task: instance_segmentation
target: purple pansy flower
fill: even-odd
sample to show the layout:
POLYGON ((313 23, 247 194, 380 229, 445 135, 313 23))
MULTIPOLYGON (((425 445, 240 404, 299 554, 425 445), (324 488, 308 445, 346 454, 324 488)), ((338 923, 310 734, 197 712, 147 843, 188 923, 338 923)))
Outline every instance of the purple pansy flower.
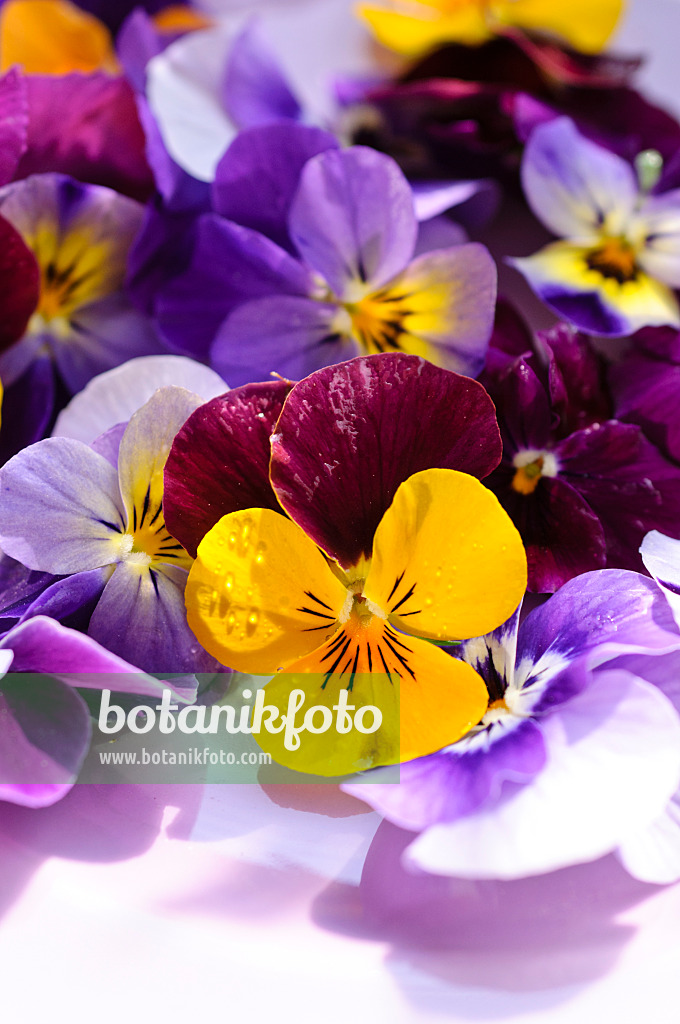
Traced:
POLYGON ((680 325, 680 309, 674 290, 680 286, 680 190, 676 189, 660 194, 649 194, 659 174, 645 181, 647 172, 640 168, 640 181, 629 162, 583 137, 569 118, 559 118, 536 128, 528 142, 522 164, 522 182, 527 201, 538 219, 563 240, 553 242, 532 256, 512 261, 547 305, 582 330, 601 336, 624 336, 648 325, 680 325))
POLYGON ((665 808, 680 778, 680 720, 670 701, 655 686, 628 671, 604 664, 621 654, 643 656, 650 665, 667 652, 680 651, 680 633, 658 587, 650 579, 626 571, 606 570, 580 575, 519 623, 518 613, 491 634, 463 643, 454 655, 470 663, 488 683, 490 706, 480 725, 460 741, 434 754, 402 765, 399 786, 375 784, 344 787, 402 827, 421 833, 407 853, 410 863, 435 873, 480 878, 511 878, 550 871, 570 864, 594 859, 616 848, 631 833, 648 826, 665 808))
POLYGON ((168 683, 157 681, 103 648, 92 639, 41 614, 16 627, 0 639, 0 799, 30 807, 44 807, 52 804, 66 794, 75 781, 89 747, 91 728, 89 708, 77 688, 94 689, 111 688, 121 692, 159 697, 168 683))
POLYGON ((0 470, 0 544, 4 552, 30 569, 64 577, 41 590, 37 597, 5 611, 27 617, 45 613, 61 618, 91 609, 87 632, 114 653, 150 672, 210 671, 216 663, 200 649, 186 623, 183 594, 191 558, 166 529, 163 511, 163 469, 174 435, 190 413, 204 400, 178 387, 161 389, 125 424, 114 427, 89 446, 81 441, 64 437, 49 438, 22 451, 0 470))
POLYGON ((161 329, 173 349, 209 361, 234 386, 263 378, 272 370, 295 380, 321 367, 363 353, 403 351, 419 355, 447 368, 474 375, 481 367, 492 324, 496 274, 492 258, 482 245, 470 244, 414 256, 419 229, 412 192, 393 160, 362 146, 340 151, 334 139, 321 131, 294 125, 274 125, 242 133, 221 161, 213 187, 214 213, 198 218, 189 266, 159 291, 154 305, 161 329), (273 146, 280 157, 275 166, 266 162, 273 146))
POLYGON ((22 339, 0 355, 0 376, 8 385, 18 380, 36 359, 49 357, 67 390, 78 391, 92 376, 131 357, 161 351, 161 345, 148 318, 134 309, 123 288, 128 250, 141 224, 143 208, 132 200, 103 187, 85 185, 62 175, 45 173, 6 186, 0 192, 0 213, 14 226, 36 258, 40 273, 40 289, 37 305, 22 339))
POLYGON ((645 532, 655 528, 680 535, 677 512, 680 495, 680 471, 658 451, 637 426, 612 420, 609 400, 603 385, 604 365, 583 336, 563 325, 537 336, 538 351, 514 359, 492 348, 483 381, 496 405, 504 443, 503 461, 487 482, 511 516, 524 539, 529 563, 529 590, 550 593, 572 577, 595 568, 616 567, 638 570, 642 567, 637 550, 645 532))

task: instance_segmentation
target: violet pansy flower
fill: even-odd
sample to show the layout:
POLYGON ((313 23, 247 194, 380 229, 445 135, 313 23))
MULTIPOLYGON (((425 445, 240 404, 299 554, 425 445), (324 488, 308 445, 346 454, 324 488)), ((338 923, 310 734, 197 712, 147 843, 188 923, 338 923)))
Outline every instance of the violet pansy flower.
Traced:
POLYGON ((359 785, 345 787, 397 824, 419 834, 407 855, 411 864, 434 873, 476 878, 515 878, 597 858, 615 848, 632 833, 649 825, 665 808, 680 778, 680 718, 667 697, 644 677, 644 666, 635 674, 606 664, 618 655, 633 654, 651 666, 666 653, 680 650, 680 633, 658 587, 650 579, 628 571, 606 570, 582 574, 519 623, 518 613, 491 634, 462 644, 455 656, 471 664, 486 679, 490 706, 480 725, 461 740, 428 757, 401 766, 399 785, 359 785))
POLYGON ((163 513, 163 469, 172 440, 185 419, 204 400, 180 388, 161 388, 131 419, 127 427, 115 427, 90 446, 78 440, 62 437, 50 438, 24 449, 0 470, 0 546, 11 557, 31 569, 67 577, 51 586, 39 600, 73 605, 94 604, 87 633, 116 654, 150 672, 192 672, 211 669, 216 664, 198 646, 186 623, 183 594, 191 558, 166 529, 163 513))
POLYGON ((674 289, 680 287, 680 190, 650 195, 653 177, 647 182, 642 168, 639 181, 632 166, 622 158, 583 137, 569 118, 558 118, 535 129, 525 149, 522 167, 522 182, 529 205, 538 218, 561 239, 529 257, 512 261, 547 305, 584 331, 601 336, 623 336, 649 325, 680 325, 680 309, 674 289))
POLYGON ((189 266, 157 293, 154 306, 162 333, 175 350, 206 360, 233 386, 264 378, 272 371, 296 380, 321 367, 362 354, 397 351, 420 355, 445 368, 473 375, 480 371, 491 329, 496 285, 496 270, 488 251, 479 244, 456 246, 414 257, 419 228, 412 191, 395 162, 384 155, 360 146, 340 151, 329 134, 294 124, 255 128, 241 134, 221 161, 213 187, 214 214, 205 214, 198 219, 189 266), (266 154, 275 146, 280 158, 276 165, 266 165, 266 154))

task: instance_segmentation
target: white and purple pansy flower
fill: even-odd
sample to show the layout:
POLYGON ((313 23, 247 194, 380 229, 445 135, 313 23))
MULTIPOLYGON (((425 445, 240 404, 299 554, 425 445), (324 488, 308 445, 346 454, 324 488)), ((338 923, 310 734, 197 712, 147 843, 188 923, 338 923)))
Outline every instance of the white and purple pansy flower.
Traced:
POLYGON ((561 240, 550 244, 531 257, 511 260, 547 305, 582 330, 600 336, 626 336, 647 325, 680 325, 680 308, 675 291, 680 285, 680 189, 658 194, 652 191, 654 176, 647 181, 643 153, 638 175, 627 161, 582 136, 569 118, 560 117, 536 128, 526 146, 522 167, 522 182, 527 201, 537 217, 561 240))
POLYGON ((624 570, 604 570, 584 574, 569 583, 519 623, 519 613, 488 636, 465 642, 454 652, 484 676, 489 692, 489 708, 481 723, 464 738, 435 754, 402 765, 400 786, 378 784, 345 786, 400 827, 419 833, 406 854, 410 863, 432 873, 477 878, 512 878, 541 873, 593 859, 618 848, 628 837, 648 827, 667 807, 680 779, 680 719, 669 698, 644 678, 645 666, 661 662, 664 654, 680 651, 680 633, 657 585, 647 578, 624 570), (607 664, 619 655, 636 655, 637 673, 607 664))
POLYGON ((87 633, 116 654, 151 672, 184 672, 209 671, 217 665, 198 645, 186 622, 183 594, 191 558, 166 528, 163 511, 163 470, 174 436, 190 414, 204 402, 199 396, 178 387, 163 387, 126 424, 117 424, 90 445, 70 437, 54 437, 39 442, 20 452, 0 470, 0 543, 5 553, 28 568, 66 578, 55 581, 20 610, 22 618, 49 610, 63 618, 87 606, 91 609, 87 633))
POLYGON ((187 265, 178 273, 173 270, 181 256, 171 244, 160 250, 152 236, 164 227, 156 219, 150 220, 132 262, 131 283, 139 302, 145 303, 143 279, 149 269, 143 253, 153 252, 169 266, 168 282, 157 290, 158 278, 153 279, 154 296, 145 304, 153 310, 166 341, 175 351, 207 361, 234 386, 266 378, 272 371, 296 380, 319 368, 363 354, 398 351, 422 356, 445 368, 473 375, 481 369, 492 327, 497 270, 485 246, 472 242, 416 255, 419 229, 418 208, 428 218, 470 191, 437 186, 416 197, 396 163, 385 155, 361 146, 340 150, 334 137, 318 129, 292 124, 275 124, 242 131, 221 160, 212 187, 213 212, 201 214, 192 228, 190 241, 181 237, 182 258, 187 265), (278 154, 276 164, 267 159, 272 150, 278 154))

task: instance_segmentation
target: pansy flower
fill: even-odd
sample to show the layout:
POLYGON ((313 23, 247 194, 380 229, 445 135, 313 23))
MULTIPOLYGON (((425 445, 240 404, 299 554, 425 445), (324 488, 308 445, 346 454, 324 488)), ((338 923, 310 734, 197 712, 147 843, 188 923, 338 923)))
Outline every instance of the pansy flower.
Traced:
POLYGON ((583 336, 563 324, 538 336, 537 351, 513 358, 493 347, 483 381, 496 404, 504 445, 502 463, 486 480, 516 524, 526 545, 529 564, 529 590, 550 593, 577 574, 596 568, 613 567, 641 570, 638 548, 646 531, 656 528, 671 533, 678 531, 677 510, 680 499, 680 470, 665 458, 636 425, 615 421, 604 381, 604 365, 583 336))
POLYGON ((668 653, 680 651, 680 635, 658 587, 648 578, 626 571, 606 570, 584 574, 571 582, 520 622, 518 613, 491 634, 463 643, 454 655, 475 668, 487 682, 491 704, 482 721, 471 733, 430 756, 400 767, 400 785, 357 785, 345 787, 403 828, 419 833, 406 855, 410 864, 434 873, 476 878, 514 878, 551 871, 571 864, 595 859, 617 848, 632 833, 651 824, 669 802, 680 776, 680 718, 668 698, 644 676, 668 653), (612 659, 635 654, 638 674, 613 666, 612 659))
POLYGON ((0 545, 4 552, 30 569, 62 576, 25 610, 31 616, 54 604, 70 614, 82 606, 94 607, 86 631, 103 646, 147 671, 194 672, 214 668, 214 661, 201 651, 186 623, 183 595, 191 557, 167 530, 163 513, 163 469, 172 440, 185 419, 204 400, 180 387, 162 388, 125 424, 114 427, 90 446, 81 441, 64 437, 49 438, 24 449, 0 470, 0 545))
MULTIPOLYGON (((300 685, 315 702, 332 707, 341 689, 350 691, 354 704, 392 706, 399 678, 401 736, 387 733, 383 742, 355 734, 343 745, 317 736, 294 762, 298 767, 334 775, 373 763, 385 763, 438 746, 449 728, 461 736, 483 713, 488 700, 479 679, 428 641, 463 639, 481 621, 503 621, 519 603, 526 582, 524 550, 510 521, 478 480, 499 457, 493 408, 481 386, 409 356, 384 355, 357 359, 316 373, 292 388, 276 420, 276 407, 286 395, 267 394, 268 384, 239 389, 197 411, 178 435, 166 469, 166 492, 173 529, 191 548, 211 520, 217 524, 200 540, 186 595, 189 621, 202 645, 223 663, 244 671, 266 674, 285 670, 267 686, 268 697, 285 707, 290 691, 300 685), (259 439, 264 442, 252 476, 243 455, 259 439), (271 468, 266 447, 273 420, 271 468), (221 481, 218 468, 223 461, 228 469, 221 481)), ((275 744, 277 760, 287 756, 276 737, 260 735, 259 743, 275 744)))
POLYGON ((492 324, 496 271, 488 251, 479 244, 456 246, 414 257, 418 231, 413 194, 396 163, 384 155, 360 146, 340 151, 329 134, 295 125, 275 125, 241 133, 222 160, 212 189, 216 214, 206 214, 198 219, 189 266, 160 290, 155 300, 156 315, 165 338, 178 352, 205 359, 232 385, 265 378, 271 370, 295 380, 323 366, 360 354, 402 352, 420 355, 441 366, 474 375, 480 370, 492 324), (280 157, 274 166, 265 162, 273 146, 280 157))
POLYGON ((604 48, 618 21, 623 7, 623 0, 582 0, 566 5, 556 0, 444 0, 389 0, 379 5, 361 3, 358 11, 372 29, 379 41, 391 49, 413 58, 446 42, 458 42, 475 47, 495 35, 516 31, 550 34, 586 53, 597 53, 604 48))
POLYGON ((51 360, 62 382, 71 393, 80 389, 92 376, 132 357, 162 350, 149 319, 135 310, 123 289, 128 251, 141 223, 143 208, 134 201, 102 187, 85 185, 60 174, 44 174, 8 185, 0 191, 0 213, 13 225, 35 257, 40 273, 40 288, 37 302, 23 338, 0 356, 0 376, 9 384, 18 379, 35 360, 45 358, 51 360))
POLYGON ((680 309, 674 289, 680 286, 680 190, 648 194, 657 174, 642 161, 639 181, 631 164, 583 137, 568 118, 558 118, 535 129, 526 147, 522 165, 522 181, 526 198, 536 216, 562 240, 553 242, 532 256, 512 261, 547 305, 582 330, 601 336, 623 336, 649 325, 680 325, 680 309))

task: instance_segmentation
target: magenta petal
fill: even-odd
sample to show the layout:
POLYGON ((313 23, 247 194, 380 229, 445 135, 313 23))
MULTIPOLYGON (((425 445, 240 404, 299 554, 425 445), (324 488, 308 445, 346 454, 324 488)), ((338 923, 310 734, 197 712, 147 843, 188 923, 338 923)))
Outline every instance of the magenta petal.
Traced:
POLYGON ((102 73, 87 74, 73 73, 65 75, 27 75, 24 79, 27 91, 29 116, 27 148, 19 163, 16 179, 43 172, 61 172, 82 181, 106 186, 142 201, 153 191, 153 179, 145 156, 145 138, 137 112, 134 94, 126 79, 102 73))
POLYGON ((539 334, 539 343, 547 352, 549 359, 549 388, 552 407, 559 417, 561 435, 565 435, 588 426, 595 422, 610 419, 611 407, 604 385, 604 366, 585 336, 566 324, 559 324, 552 329, 539 334))
POLYGON ((245 508, 262 507, 281 511, 269 480, 270 439, 291 385, 282 381, 247 385, 233 390, 204 404, 189 417, 175 438, 165 469, 163 506, 167 528, 193 557, 202 538, 223 515, 245 508))
POLYGON ((26 148, 28 109, 26 90, 23 78, 17 68, 11 68, 0 80, 0 184, 4 185, 13 179, 19 161, 26 148))
POLYGON ((73 688, 58 680, 42 675, 11 674, 0 681, 0 799, 31 807, 48 806, 64 795, 75 781, 89 746, 91 727, 88 706, 73 688))
POLYGON ((370 556, 374 532, 400 484, 414 473, 429 468, 450 468, 484 478, 498 463, 502 449, 493 404, 482 387, 473 380, 436 367, 413 355, 381 354, 356 359, 317 371, 296 385, 286 401, 272 443, 271 479, 278 498, 289 515, 330 555, 346 568, 356 563, 363 555, 370 556))

